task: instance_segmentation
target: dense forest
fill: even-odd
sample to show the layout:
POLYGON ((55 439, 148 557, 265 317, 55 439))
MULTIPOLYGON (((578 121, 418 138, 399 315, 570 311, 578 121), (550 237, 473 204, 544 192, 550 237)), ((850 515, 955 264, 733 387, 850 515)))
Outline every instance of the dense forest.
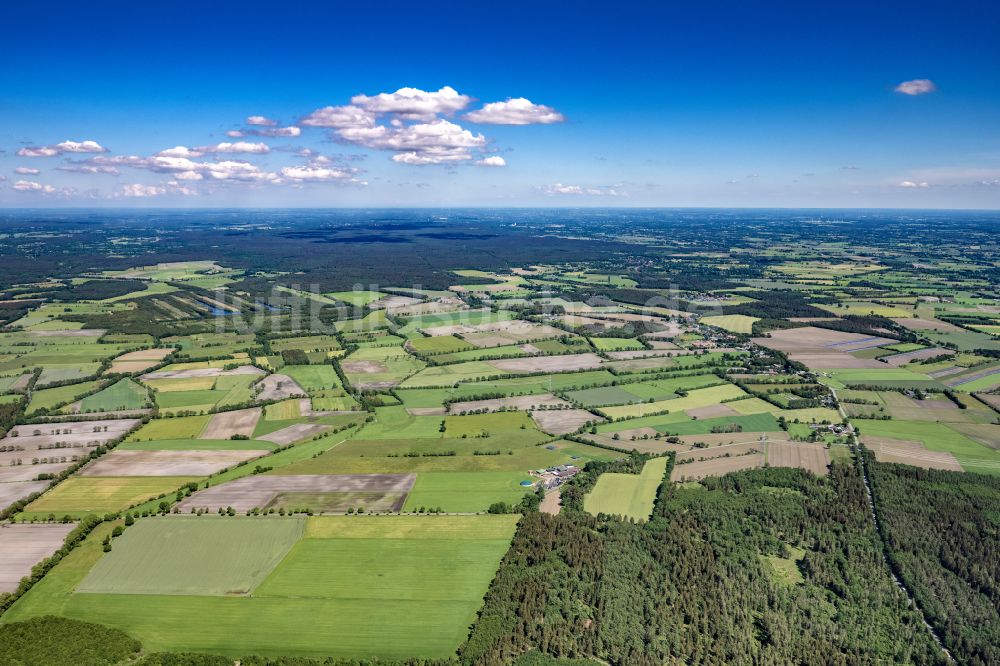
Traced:
MULTIPOLYGON (((834 463, 829 478, 818 478, 802 470, 767 468, 686 485, 662 484, 650 522, 635 523, 604 516, 594 517, 579 510, 580 489, 588 487, 600 471, 629 471, 594 463, 566 487, 566 505, 560 515, 526 514, 487 596, 485 605, 461 655, 466 664, 505 664, 532 649, 557 657, 578 658, 595 657, 614 665, 693 664, 792 664, 945 663, 943 656, 885 567, 878 537, 871 522, 862 478, 853 463, 834 463)), ((640 459, 619 462, 618 466, 636 469, 640 459)))
POLYGON ((972 473, 925 469, 901 465, 876 463, 869 454, 870 477, 890 560, 895 570, 912 592, 923 611, 957 661, 975 666, 1000 663, 1000 497, 1000 478, 972 473))

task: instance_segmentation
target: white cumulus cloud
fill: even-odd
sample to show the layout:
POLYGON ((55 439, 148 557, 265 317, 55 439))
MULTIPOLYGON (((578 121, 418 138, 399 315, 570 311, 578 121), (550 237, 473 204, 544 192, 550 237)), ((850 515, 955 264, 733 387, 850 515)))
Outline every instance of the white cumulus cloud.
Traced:
POLYGON ((96 142, 91 140, 86 140, 81 142, 71 141, 66 141, 56 144, 55 147, 64 153, 100 153, 107 152, 107 149, 96 142))
POLYGON ((253 115, 246 118, 246 124, 250 125, 259 126, 274 126, 278 124, 276 120, 270 119, 264 116, 257 115, 253 115))
POLYGON ((19 149, 16 154, 22 157, 51 157, 66 153, 100 153, 107 152, 107 149, 96 142, 91 140, 79 141, 81 142, 68 140, 53 145, 45 146, 30 146, 19 149))
POLYGON ((475 134, 448 120, 437 119, 430 122, 389 128, 383 125, 367 128, 352 128, 340 130, 336 133, 344 140, 369 148, 396 152, 392 159, 398 163, 413 165, 427 165, 459 162, 471 160, 473 150, 481 150, 488 144, 483 134, 475 134))
POLYGON ((55 188, 50 185, 44 185, 37 182, 24 180, 18 180, 10 187, 17 191, 28 192, 33 191, 47 193, 51 193, 55 192, 55 188))
POLYGON ((449 86, 444 86, 436 92, 429 92, 409 87, 401 88, 393 93, 382 93, 372 96, 361 94, 351 97, 351 104, 374 113, 390 113, 414 120, 428 120, 439 114, 450 114, 464 109, 472 99, 468 96, 460 94, 449 86))
POLYGON ((547 124, 565 122, 565 116, 551 107, 533 103, 524 97, 508 99, 504 102, 494 102, 486 104, 480 109, 469 112, 463 117, 468 121, 481 124, 514 125, 547 124))
POLYGON ((92 158, 88 163, 93 166, 124 166, 156 172, 172 174, 184 180, 198 180, 197 176, 208 179, 228 181, 259 182, 275 182, 280 179, 277 174, 264 170, 258 165, 246 161, 228 160, 213 162, 199 162, 188 158, 157 155, 146 157, 127 155, 128 156, 100 157, 92 158))
POLYGON ((921 181, 917 182, 913 181, 905 180, 898 183, 898 187, 905 188, 925 188, 929 187, 929 183, 925 181, 921 181))
POLYGON ((296 126, 289 126, 287 127, 278 127, 259 129, 250 129, 247 133, 257 136, 274 137, 297 137, 301 135, 301 129, 296 126))
MULTIPOLYGON (((323 107, 299 119, 297 126, 330 128, 333 139, 370 149, 393 152, 392 160, 397 163, 416 166, 461 163, 495 167, 507 166, 505 159, 497 155, 486 155, 490 144, 485 136, 462 127, 448 119, 468 107, 473 98, 445 85, 437 91, 427 91, 411 87, 403 87, 394 92, 371 95, 361 94, 353 96, 348 105, 323 107)), ((548 124, 565 121, 565 116, 551 107, 534 103, 522 97, 488 104, 463 116, 466 120, 482 124, 509 125, 548 124)), ((272 135, 263 130, 248 130, 248 133, 272 135)))
POLYGON ((306 166, 300 166, 286 167, 281 169, 281 175, 289 179, 297 181, 321 182, 340 181, 354 181, 354 173, 352 170, 333 167, 327 167, 315 165, 308 165, 306 166))
POLYGON ((327 106, 314 111, 300 120, 299 124, 312 127, 319 127, 341 129, 350 128, 371 127, 375 125, 375 114, 361 107, 350 105, 344 106, 327 106))
POLYGON ((178 146, 160 151, 155 155, 163 157, 202 157, 204 153, 199 150, 186 147, 187 146, 178 145, 178 146))
POLYGON ((60 155, 60 151, 53 147, 49 146, 36 146, 34 147, 25 147, 18 150, 16 154, 22 157, 48 157, 60 155))
POLYGON ((270 148, 264 142, 254 142, 239 141, 235 142, 223 142, 212 145, 194 148, 199 154, 210 153, 233 154, 265 154, 270 152, 270 148))
POLYGON ((899 93, 911 96, 915 96, 935 92, 937 88, 936 84, 932 81, 928 79, 913 79, 901 83, 896 86, 894 90, 899 93))
POLYGON ((128 198, 143 197, 150 197, 163 195, 167 193, 166 187, 134 183, 128 184, 122 186, 118 193, 120 196, 128 198))
POLYGON ((38 175, 40 172, 40 170, 36 168, 26 167, 18 167, 14 169, 15 173, 22 175, 38 175))

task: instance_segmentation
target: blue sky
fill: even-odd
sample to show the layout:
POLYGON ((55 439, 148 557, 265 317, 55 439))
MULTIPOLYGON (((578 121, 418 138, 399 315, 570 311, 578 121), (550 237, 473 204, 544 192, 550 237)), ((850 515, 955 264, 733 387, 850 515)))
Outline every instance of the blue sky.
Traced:
POLYGON ((481 3, 175 3, 20 3, 5 8, 0 54, 0 206, 755 206, 1000 208, 1000 7, 990 2, 949 2, 481 3))

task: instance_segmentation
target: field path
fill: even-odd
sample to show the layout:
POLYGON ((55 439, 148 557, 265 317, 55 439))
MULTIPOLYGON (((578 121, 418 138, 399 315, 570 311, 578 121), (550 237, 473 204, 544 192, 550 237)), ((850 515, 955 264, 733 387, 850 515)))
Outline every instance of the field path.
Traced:
POLYGON ((559 489, 555 488, 547 493, 539 506, 539 512, 546 513, 552 515, 559 515, 561 508, 561 493, 559 489))

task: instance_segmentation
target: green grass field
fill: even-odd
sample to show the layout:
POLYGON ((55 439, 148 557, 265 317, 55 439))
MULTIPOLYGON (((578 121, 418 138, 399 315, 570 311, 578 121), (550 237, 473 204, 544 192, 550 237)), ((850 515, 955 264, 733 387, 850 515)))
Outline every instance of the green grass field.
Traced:
MULTIPOLYGON (((453 472, 481 473, 498 472, 519 472, 562 464, 584 465, 588 460, 605 460, 620 456, 616 452, 575 442, 559 441, 538 445, 533 443, 545 437, 541 436, 523 442, 518 440, 519 447, 498 455, 473 455, 476 448, 499 448, 494 439, 482 440, 471 439, 373 440, 350 439, 314 458, 309 458, 274 471, 277 474, 347 474, 453 472), (410 457, 404 454, 414 451, 433 451, 456 451, 458 455, 410 457)), ((509 487, 503 484, 498 491, 498 500, 508 496, 509 487)), ((493 490, 485 489, 483 496, 493 496, 493 490)))
POLYGON ((778 584, 787 587, 802 583, 804 579, 798 563, 804 558, 806 550, 792 546, 789 550, 789 557, 771 556, 759 556, 767 571, 778 584))
POLYGON ((944 423, 921 421, 907 421, 894 419, 889 421, 877 420, 854 420, 853 422, 863 435, 922 442, 928 450, 948 452, 953 454, 964 470, 969 471, 1000 476, 1000 451, 986 446, 961 433, 944 423))
MULTIPOLYGON (((112 529, 110 524, 102 525, 11 609, 0 621, 9 622, 46 614, 56 614, 114 626, 141 640, 145 650, 199 652, 212 654, 402 659, 407 657, 442 658, 450 656, 464 639, 514 531, 518 516, 382 516, 374 517, 321 517, 308 519, 305 534, 252 596, 74 593, 75 588, 88 580, 91 570, 101 573, 101 540, 112 529)), ((129 556, 125 539, 145 521, 140 521, 116 542, 107 559, 129 556)), ((246 553, 221 543, 216 551, 228 554, 220 565, 193 564, 208 571, 246 553)), ((204 517, 191 519, 215 526, 241 519, 204 517)), ((254 529, 279 518, 242 519, 254 529)), ((146 519, 158 529, 175 518, 146 519)), ((142 584, 141 577, 129 571, 122 576, 142 584)), ((182 558, 190 557, 171 548, 170 552, 182 558)), ((278 535, 285 544, 288 535, 278 535)), ((120 581, 108 580, 117 588, 120 581)))
POLYGON ((54 388, 33 391, 30 401, 25 411, 29 415, 44 410, 51 409, 62 403, 68 403, 85 394, 95 391, 102 383, 98 380, 76 384, 71 384, 54 388))
POLYGON ((269 345, 274 352, 280 352, 284 350, 297 349, 308 352, 317 350, 324 351, 337 350, 341 349, 341 345, 339 341, 335 336, 329 335, 308 335, 286 338, 273 339, 269 341, 269 345))
POLYGON ((398 383, 420 371, 426 366, 423 362, 406 352, 400 347, 369 347, 358 349, 343 359, 342 367, 349 381, 353 384, 365 384, 389 382, 398 383), (368 369, 375 370, 370 372, 356 371, 351 369, 351 363, 364 362, 371 364, 368 369))
POLYGON ((758 318, 744 315, 721 315, 719 316, 708 316, 700 318, 701 323, 719 328, 733 333, 748 334, 752 333, 752 329, 754 322, 758 321, 758 318))
POLYGON ((111 386, 84 398, 80 402, 80 412, 103 411, 109 411, 123 409, 139 409, 148 403, 148 391, 145 387, 130 379, 123 379, 111 386))
POLYGON ((329 365, 300 365, 296 366, 284 366, 282 373, 292 377, 306 392, 339 387, 341 383, 333 367, 329 365))
POLYGON ((441 438, 440 425, 444 417, 436 416, 415 416, 408 414, 403 406, 377 407, 375 411, 376 418, 373 422, 365 425, 357 437, 369 439, 436 438, 441 438))
POLYGON ((821 379, 822 382, 836 388, 864 385, 873 386, 890 386, 898 382, 935 383, 928 375, 901 368, 888 367, 884 369, 835 369, 826 371, 831 377, 821 379))
POLYGON ((814 306, 828 311, 838 316, 851 315, 863 316, 871 314, 889 318, 908 318, 913 316, 913 311, 898 307, 868 302, 854 301, 849 301, 831 305, 817 304, 814 306))
POLYGON ((177 378, 155 379, 144 380, 144 383, 151 388, 156 390, 158 394, 164 394, 174 392, 184 392, 212 390, 216 382, 216 378, 212 377, 188 377, 186 378, 177 378))
POLYGON ((371 312, 359 319, 340 320, 335 323, 335 328, 338 332, 345 333, 363 333, 372 331, 381 328, 387 328, 389 324, 385 310, 377 310, 371 312))
POLYGON ((204 429, 211 417, 210 415, 167 418, 151 420, 127 438, 129 441, 172 440, 193 438, 198 436, 204 429))
POLYGON ((652 511, 657 489, 663 481, 666 469, 668 458, 662 457, 649 460, 644 466, 641 474, 636 475, 630 474, 606 473, 601 475, 594 487, 584 500, 584 509, 595 516, 601 513, 624 516, 636 520, 647 520, 652 511))
POLYGON ((461 382, 481 380, 491 377, 514 373, 504 372, 484 361, 469 361, 448 365, 427 367, 408 378, 399 385, 404 388, 438 387, 449 386, 461 382))
POLYGON ((416 316, 407 320, 406 325, 398 332, 410 337, 422 328, 428 328, 458 324, 463 324, 473 326, 485 323, 492 323, 514 319, 514 313, 507 311, 494 312, 487 310, 467 310, 461 311, 416 316))
POLYGON ((187 410, 198 411, 210 409, 225 398, 229 391, 207 389, 209 390, 177 391, 156 393, 156 404, 165 412, 175 412, 187 410))
POLYGON ((531 492, 532 488, 520 486, 521 481, 531 480, 527 473, 515 472, 420 472, 404 507, 404 511, 414 511, 421 507, 442 509, 447 512, 473 512, 484 511, 490 504, 501 501, 516 505, 526 492, 531 492))
POLYGON ((171 516, 165 519, 139 521, 115 541, 113 550, 98 562, 77 589, 78 593, 222 596, 249 594, 268 576, 300 538, 304 530, 304 518, 267 518, 171 516))
POLYGON ((99 365, 96 363, 79 362, 72 365, 60 365, 50 364, 45 366, 36 384, 36 388, 43 388, 48 385, 63 381, 76 380, 95 374, 99 369, 99 365))
POLYGON ((647 403, 643 403, 606 408, 602 411, 611 418, 633 418, 667 410, 672 413, 679 412, 685 410, 717 404, 724 400, 737 398, 746 394, 738 387, 731 384, 721 384, 716 386, 689 391, 687 396, 647 403))
POLYGON ((490 434, 504 431, 525 430, 537 431, 537 427, 526 412, 516 411, 518 412, 502 412, 444 417, 445 425, 445 436, 454 438, 467 437, 479 437, 485 434, 490 434))
MULTIPOLYGON (((263 417, 263 421, 281 421, 300 418, 301 414, 300 399, 291 399, 265 406, 263 417)), ((258 422, 258 431, 262 425, 258 422)))
MULTIPOLYGON (((326 599, 358 598, 385 601, 443 602, 448 604, 461 600, 478 605, 510 537, 502 534, 494 539, 464 539, 460 533, 447 530, 437 537, 427 533, 406 536, 387 536, 384 532, 372 530, 367 537, 355 536, 343 537, 339 531, 333 530, 330 538, 309 537, 296 544, 283 562, 254 593, 254 597, 298 597, 326 599)), ((433 529, 432 518, 425 518, 427 532, 433 529)))
POLYGON ((639 350, 645 348, 643 344, 637 339, 623 338, 608 338, 592 337, 590 340, 596 350, 603 351, 639 350))
POLYGON ((636 382, 567 392, 566 398, 581 403, 584 408, 628 404, 652 400, 663 400, 676 397, 676 390, 692 390, 727 383, 715 375, 705 374, 636 382))
POLYGON ((418 338, 416 337, 410 339, 409 344, 412 349, 418 353, 433 354, 439 354, 452 353, 466 351, 475 349, 475 346, 452 335, 447 336, 425 337, 418 338))
POLYGON ((329 297, 348 304, 360 307, 366 305, 379 299, 386 295, 382 292, 365 290, 353 291, 332 292, 324 294, 329 297))

